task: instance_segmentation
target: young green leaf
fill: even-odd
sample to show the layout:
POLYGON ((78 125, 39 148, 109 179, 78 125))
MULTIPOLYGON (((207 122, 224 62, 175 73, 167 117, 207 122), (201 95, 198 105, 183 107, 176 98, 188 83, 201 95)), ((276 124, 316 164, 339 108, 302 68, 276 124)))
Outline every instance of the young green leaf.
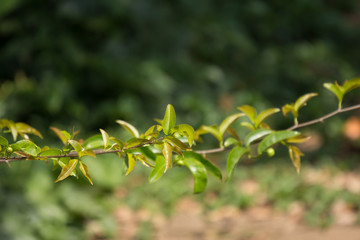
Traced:
POLYGON ((228 181, 232 178, 234 170, 236 165, 244 154, 246 154, 249 150, 240 146, 235 146, 230 152, 228 156, 227 165, 227 177, 226 181, 228 181))
POLYGON ((176 120, 176 116, 174 108, 171 104, 168 104, 166 109, 162 124, 163 130, 163 132, 167 135, 169 135, 170 131, 173 127, 175 127, 176 120))
POLYGON ((14 151, 20 151, 28 155, 33 156, 37 156, 41 151, 41 149, 34 143, 28 140, 21 140, 11 145, 14 151))
POLYGON ((65 179, 69 176, 71 175, 71 174, 75 169, 78 163, 78 159, 71 159, 62 169, 61 173, 60 173, 55 182, 57 182, 61 181, 65 179))
POLYGON ((185 166, 189 169, 192 174, 194 178, 194 193, 199 193, 203 192, 206 187, 207 183, 207 172, 205 167, 202 163, 195 159, 191 157, 192 158, 184 158, 183 161, 185 166))
POLYGON ((147 158, 153 160, 151 161, 156 161, 156 157, 157 157, 155 153, 148 147, 150 146, 146 146, 144 147, 138 148, 137 150, 143 155, 147 158))
POLYGON ((235 144, 237 145, 241 144, 238 140, 232 137, 227 138, 224 142, 224 146, 227 147, 228 147, 235 144))
POLYGON ((25 133, 27 133, 31 134, 36 135, 41 138, 43 138, 43 137, 39 131, 25 123, 19 122, 17 123, 15 123, 15 127, 19 134, 21 134, 23 137, 25 133))
POLYGON ((221 144, 222 142, 222 136, 221 136, 219 131, 216 125, 209 126, 203 125, 196 131, 196 134, 200 135, 202 134, 209 133, 213 135, 221 144))
POLYGON ((256 128, 258 128, 263 121, 267 118, 276 113, 280 111, 280 109, 276 108, 269 108, 271 109, 267 109, 261 112, 256 118, 254 122, 255 129, 256 128))
POLYGON ((318 95, 317 93, 309 93, 304 95, 303 95, 297 99, 295 103, 294 104, 294 109, 295 109, 297 113, 298 111, 301 107, 305 106, 310 99, 318 95))
POLYGON ((237 109, 241 111, 246 114, 252 123, 254 124, 256 120, 257 113, 255 108, 249 105, 243 105, 237 108, 237 109))
POLYGON ((287 104, 282 107, 282 112, 285 117, 287 116, 288 112, 291 112, 296 119, 298 116, 298 112, 295 110, 294 105, 295 104, 287 104))
POLYGON ((63 152, 59 149, 51 148, 53 149, 48 149, 43 151, 38 155, 42 156, 55 156, 63 154, 61 153, 63 152))
POLYGON ((267 129, 258 129, 249 133, 245 138, 244 143, 246 147, 250 146, 250 144, 258 140, 259 140, 269 134, 273 132, 273 130, 267 129))
POLYGON ((101 137, 100 133, 89 138, 84 142, 83 147, 86 149, 95 149, 104 148, 104 144, 102 136, 101 137))
POLYGON ((165 162, 165 158, 163 156, 159 155, 156 158, 155 168, 152 171, 149 176, 149 182, 152 183, 156 181, 161 178, 162 175, 164 174, 166 166, 165 162))
POLYGON ((65 131, 61 131, 61 130, 55 127, 50 127, 50 128, 60 139, 63 143, 64 144, 66 145, 71 138, 70 134, 65 131))
POLYGON ((102 136, 104 147, 105 148, 107 148, 109 145, 110 141, 108 133, 102 129, 100 129, 101 134, 102 136))
POLYGON ((179 147, 180 149, 184 151, 189 150, 191 150, 191 148, 189 148, 186 144, 182 142, 178 139, 172 136, 168 136, 164 138, 164 141, 166 141, 170 143, 171 145, 179 147))
POLYGON ((251 123, 247 122, 241 122, 240 125, 246 127, 252 131, 255 130, 254 124, 253 126, 251 123))
POLYGON ((140 161, 143 165, 147 167, 151 167, 154 168, 154 165, 149 162, 145 157, 146 156, 144 156, 140 154, 136 154, 135 157, 136 159, 140 161))
POLYGON ((136 160, 133 154, 131 153, 127 153, 128 161, 128 168, 125 175, 127 176, 134 168, 136 163, 136 160))
POLYGON ((91 184, 92 186, 93 184, 90 174, 89 174, 87 165, 85 165, 82 161, 78 162, 80 163, 80 167, 79 167, 84 176, 86 177, 91 184))
POLYGON ((140 146, 151 143, 151 141, 146 139, 136 138, 131 138, 133 139, 129 139, 126 144, 126 148, 129 149, 140 146))
POLYGON ((134 126, 129 123, 122 120, 116 120, 116 123, 120 124, 123 127, 130 133, 133 137, 138 138, 140 137, 140 135, 138 131, 134 126))
POLYGON ((245 115, 244 113, 236 113, 238 114, 234 114, 229 116, 223 120, 219 127, 219 135, 223 137, 223 136, 228 128, 229 128, 231 124, 239 118, 245 115))
POLYGON ((75 151, 79 153, 80 152, 84 149, 83 148, 79 142, 75 140, 68 140, 68 141, 74 149, 75 151))
POLYGON ((303 156, 303 154, 300 150, 300 149, 295 146, 291 145, 288 146, 289 151, 289 155, 295 168, 296 168, 298 174, 300 173, 301 161, 301 156, 303 156))
POLYGON ((360 78, 356 78, 356 79, 349 80, 344 82, 343 87, 342 85, 343 89, 344 94, 356 88, 360 87, 360 78))
POLYGON ((201 162, 210 173, 221 181, 222 179, 222 174, 218 167, 214 165, 214 164, 207 159, 202 156, 202 155, 195 152, 184 152, 184 158, 193 158, 198 161, 201 162))
POLYGON ((90 156, 96 158, 96 154, 91 150, 90 149, 86 150, 83 150, 79 152, 78 151, 79 157, 80 158, 81 158, 85 156, 90 156))
POLYGON ((335 94, 338 99, 339 103, 339 109, 341 108, 342 104, 342 102, 344 94, 343 90, 341 86, 340 87, 336 81, 335 84, 331 83, 324 83, 324 85, 323 86, 333 93, 334 94, 335 94))
POLYGON ((192 146, 194 139, 195 132, 192 126, 191 126, 187 124, 180 124, 176 126, 175 125, 176 131, 177 131, 181 134, 180 135, 186 136, 188 139, 189 146, 192 147, 192 146))
POLYGON ((163 155, 165 159, 165 168, 164 172, 165 172, 171 167, 172 161, 172 154, 173 148, 169 143, 165 141, 163 145, 163 155))
POLYGON ((296 131, 293 131, 284 130, 280 131, 274 132, 268 135, 259 143, 258 150, 258 154, 262 154, 266 149, 277 143, 287 139, 292 138, 296 136, 300 135, 300 133, 296 131))

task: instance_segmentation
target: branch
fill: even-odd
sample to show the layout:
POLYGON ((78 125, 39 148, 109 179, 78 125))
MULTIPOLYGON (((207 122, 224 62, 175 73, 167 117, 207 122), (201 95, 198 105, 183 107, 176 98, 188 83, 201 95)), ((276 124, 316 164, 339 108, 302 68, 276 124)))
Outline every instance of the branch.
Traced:
MULTIPOLYGON (((298 124, 296 124, 286 129, 287 130, 293 130, 304 127, 324 122, 325 120, 334 116, 341 113, 350 111, 358 109, 360 109, 360 104, 340 109, 338 109, 330 113, 319 118, 302 123, 298 124)), ((5 163, 9 165, 9 162, 12 162, 26 160, 43 160, 38 158, 30 159, 26 156, 16 156, 14 157, 4 158, 0 158, 0 163, 5 163)), ((209 154, 223 152, 230 149, 226 148, 222 147, 223 148, 218 148, 203 150, 199 150, 195 151, 196 153, 203 154, 209 154)), ((61 155, 44 156, 43 158, 49 159, 51 158, 74 157, 79 157, 78 153, 73 151, 67 154, 61 155)), ((106 151, 106 150, 99 149, 97 150, 93 150, 93 152, 97 155, 99 155, 111 153, 117 153, 123 151, 121 150, 110 150, 106 151)), ((146 143, 144 144, 140 144, 130 148, 133 149, 140 147, 150 143, 146 143)))

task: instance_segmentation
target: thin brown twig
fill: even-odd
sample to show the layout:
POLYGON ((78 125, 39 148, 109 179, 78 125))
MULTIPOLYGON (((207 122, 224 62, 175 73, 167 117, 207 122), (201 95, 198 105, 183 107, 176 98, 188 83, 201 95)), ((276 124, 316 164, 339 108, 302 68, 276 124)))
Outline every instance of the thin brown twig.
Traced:
MULTIPOLYGON (((360 109, 360 104, 344 108, 338 109, 334 111, 319 118, 302 123, 293 125, 285 130, 293 130, 304 127, 323 122, 327 119, 332 117, 340 113, 346 112, 358 109, 360 109)), ((6 163, 8 166, 10 162, 26 160, 43 160, 38 158, 30 159, 26 156, 17 156, 13 157, 5 158, 0 158, 0 163, 6 163)), ((197 150, 194 152, 201 154, 209 154, 222 152, 228 150, 229 148, 220 147, 222 148, 218 148, 203 150, 197 150)), ((80 155, 74 151, 67 154, 61 155, 43 156, 43 158, 49 159, 54 158, 73 157, 77 157, 80 155)), ((99 155, 111 153, 116 153, 121 152, 125 149, 114 150, 110 150, 106 151, 106 150, 99 149, 94 151, 95 155, 99 155)), ((130 148, 133 149, 144 146, 148 144, 155 143, 153 142, 157 141, 162 139, 158 139, 148 143, 138 145, 130 148)))

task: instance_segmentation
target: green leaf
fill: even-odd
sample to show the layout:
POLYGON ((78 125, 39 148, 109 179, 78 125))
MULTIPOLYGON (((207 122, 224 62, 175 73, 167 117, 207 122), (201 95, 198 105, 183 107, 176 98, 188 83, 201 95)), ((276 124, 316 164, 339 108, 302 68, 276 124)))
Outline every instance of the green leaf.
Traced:
POLYGON ((159 134, 162 129, 162 126, 158 125, 153 125, 155 126, 150 127, 145 133, 144 135, 146 139, 148 139, 157 138, 159 134))
POLYGON ((191 148, 184 143, 178 139, 172 136, 168 136, 164 138, 164 141, 166 141, 170 143, 171 145, 179 147, 180 149, 184 151, 189 150, 191 150, 191 148))
POLYGON ((331 83, 325 83, 322 85, 333 93, 335 94, 338 99, 339 103, 339 108, 341 108, 342 101, 344 94, 344 93, 342 89, 338 84, 336 81, 335 84, 331 83))
POLYGON ((43 137, 39 131, 25 123, 19 122, 17 123, 15 123, 15 127, 18 132, 24 137, 23 133, 27 133, 39 136, 40 138, 44 138, 43 137))
POLYGON ((111 148, 119 149, 123 149, 124 145, 124 144, 121 140, 114 137, 110 137, 110 139, 113 143, 114 141, 114 143, 111 148))
POLYGON ((68 141, 74 149, 75 151, 79 153, 80 152, 84 149, 83 148, 79 142, 75 140, 68 140, 68 141))
POLYGON ((241 122, 240 125, 246 127, 251 130, 254 130, 255 129, 253 125, 251 123, 247 122, 241 122))
POLYGON ((349 80, 344 82, 343 87, 342 85, 343 89, 344 94, 356 88, 360 87, 360 78, 356 78, 356 79, 349 80))
POLYGON ((151 167, 154 168, 154 165, 149 162, 145 157, 146 156, 144 156, 140 154, 136 154, 135 157, 136 159, 140 161, 143 165, 147 167, 151 167))
POLYGON ((142 155, 143 155, 149 159, 154 160, 152 161, 156 161, 156 157, 157 157, 155 153, 147 146, 146 147, 142 147, 137 149, 138 151, 142 153, 142 155))
POLYGON ((291 131, 284 130, 280 131, 274 132, 268 135, 259 143, 258 150, 258 154, 262 154, 268 147, 270 147, 275 144, 284 140, 300 135, 300 133, 296 131, 291 131))
POLYGON ((303 154, 300 150, 300 149, 295 146, 291 145, 288 146, 289 154, 289 155, 295 168, 296 168, 298 174, 300 173, 301 163, 301 156, 303 156, 303 154))
POLYGON ((151 143, 151 141, 146 139, 138 138, 133 138, 129 140, 128 140, 126 144, 126 148, 129 149, 131 148, 143 146, 143 145, 151 143))
POLYGON ((224 146, 227 147, 228 147, 235 144, 240 144, 240 142, 236 139, 232 137, 230 137, 226 139, 224 143, 224 146))
POLYGON ((65 131, 61 131, 61 130, 55 127, 50 127, 50 128, 60 139, 63 143, 64 144, 66 145, 71 138, 70 134, 65 131))
POLYGON ((84 142, 83 147, 86 149, 95 149, 104 148, 104 144, 102 136, 101 137, 100 133, 89 138, 84 142))
POLYGON ((138 138, 140 137, 140 135, 138 131, 134 126, 129 123, 122 120, 116 120, 116 123, 120 124, 123 127, 130 133, 133 137, 138 138))
POLYGON ((155 182, 159 179, 160 179, 163 174, 164 174, 166 166, 165 162, 165 158, 163 156, 159 155, 156 158, 155 168, 152 171, 149 176, 149 182, 151 183, 155 182))
POLYGON ((77 159, 71 159, 62 169, 61 173, 60 173, 55 182, 57 182, 61 181, 65 179, 72 174, 75 169, 77 165, 79 160, 77 159))
POLYGON ((221 136, 219 131, 216 125, 209 126, 203 125, 197 130, 198 135, 199 134, 202 134, 209 133, 213 135, 221 144, 222 141, 222 136, 221 136))
POLYGON ((11 146, 14 150, 15 151, 20 151, 31 156, 37 156, 41 151, 41 149, 34 143, 28 140, 21 140, 17 142, 11 145, 11 146))
POLYGON ((256 109, 249 105, 243 105, 237 108, 238 109, 247 115, 251 122, 255 124, 257 114, 256 109))
POLYGON ((172 154, 173 148, 168 142, 164 142, 163 147, 163 155, 165 159, 165 168, 164 172, 165 172, 171 167, 172 161, 172 154))
POLYGON ((93 184, 90 174, 89 174, 87 165, 85 165, 82 161, 78 162, 80 163, 80 167, 79 167, 84 176, 86 177, 91 184, 92 186, 93 184))
POLYGON ((194 139, 195 132, 192 126, 191 126, 187 124, 180 124, 175 127, 176 129, 180 134, 181 135, 185 135, 188 139, 189 146, 192 147, 192 146, 194 139))
POLYGON ((228 181, 232 178, 235 167, 237 163, 238 163, 242 156, 248 152, 248 149, 245 148, 240 146, 235 146, 230 152, 228 156, 227 163, 227 177, 226 181, 228 181))
POLYGON ((136 160, 133 154, 131 153, 127 153, 128 159, 128 168, 125 175, 127 176, 134 168, 136 163, 136 160))
POLYGON ((222 179, 222 174, 218 167, 214 165, 214 164, 207 159, 202 156, 202 155, 195 152, 184 152, 184 158, 193 158, 198 161, 201 162, 210 173, 221 181, 222 179))
POLYGON ((104 147, 105 148, 107 148, 109 145, 110 141, 108 133, 102 129, 100 129, 101 134, 102 136, 104 147))
POLYGON ((191 157, 192 158, 184 158, 183 161, 185 166, 189 169, 192 174, 194 178, 194 193, 199 193, 203 192, 206 187, 207 183, 207 172, 205 166, 199 161, 191 157))
POLYGON ((249 133, 245 138, 244 143, 246 147, 250 146, 250 144, 260 139, 273 132, 273 130, 267 129, 258 129, 249 133))
POLYGON ((267 109, 261 112, 256 118, 254 124, 256 129, 257 128, 258 128, 261 123, 267 118, 276 113, 280 111, 280 109, 278 108, 269 108, 271 109, 267 109))
POLYGON ((59 149, 51 148, 53 149, 48 149, 44 151, 43 151, 38 155, 43 156, 53 156, 62 155, 62 151, 59 149))
POLYGON ((298 114, 294 107, 294 104, 287 104, 282 107, 282 112, 285 117, 286 117, 288 112, 291 112, 296 119, 298 116, 298 114))
POLYGON ((310 99, 318 95, 317 93, 310 93, 306 94, 302 96, 297 99, 294 105, 294 108, 297 112, 301 107, 305 106, 310 99))
POLYGON ((7 139, 1 136, 0 137, 0 145, 4 146, 8 146, 9 144, 7 139))
POLYGON ((79 158, 81 158, 85 156, 90 156, 96 158, 96 154, 91 150, 90 149, 88 150, 83 150, 79 152, 78 151, 79 158))
POLYGON ((171 104, 168 104, 166 109, 162 124, 163 130, 163 132, 167 135, 169 135, 170 132, 173 127, 175 127, 176 120, 176 116, 174 108, 171 104))
POLYGON ((239 114, 234 114, 229 116, 223 120, 219 127, 219 132, 220 136, 223 136, 228 128, 229 128, 231 124, 239 118, 245 115, 244 113, 237 113, 239 114))

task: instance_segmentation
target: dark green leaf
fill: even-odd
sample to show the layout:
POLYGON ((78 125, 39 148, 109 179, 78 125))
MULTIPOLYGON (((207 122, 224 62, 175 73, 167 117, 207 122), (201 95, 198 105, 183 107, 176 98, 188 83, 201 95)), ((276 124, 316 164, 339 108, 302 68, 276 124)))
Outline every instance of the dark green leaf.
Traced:
POLYGON ((169 135, 170 132, 173 127, 175 127, 176 120, 176 116, 174 108, 171 104, 168 104, 166 110, 163 120, 162 124, 163 130, 166 135, 169 135))
POLYGON ((262 154, 268 147, 270 147, 275 144, 287 139, 292 138, 296 136, 300 135, 300 133, 296 131, 292 131, 282 130, 284 131, 280 131, 274 132, 268 135, 259 143, 258 150, 258 154, 262 154))
POLYGON ((234 170, 234 169, 236 165, 244 154, 248 152, 248 149, 244 148, 240 146, 235 146, 230 152, 228 156, 227 165, 227 181, 228 181, 232 178, 234 170))
POLYGON ((201 162, 210 173, 221 181, 222 179, 222 174, 218 167, 214 165, 214 164, 207 159, 202 156, 202 155, 195 152, 184 152, 184 158, 193 158, 198 161, 201 162))
POLYGON ((192 174, 194 178, 194 193, 199 193, 203 192, 206 187, 207 183, 207 172, 205 166, 199 161, 191 157, 192 158, 184 158, 183 161, 185 166, 189 169, 192 174))

